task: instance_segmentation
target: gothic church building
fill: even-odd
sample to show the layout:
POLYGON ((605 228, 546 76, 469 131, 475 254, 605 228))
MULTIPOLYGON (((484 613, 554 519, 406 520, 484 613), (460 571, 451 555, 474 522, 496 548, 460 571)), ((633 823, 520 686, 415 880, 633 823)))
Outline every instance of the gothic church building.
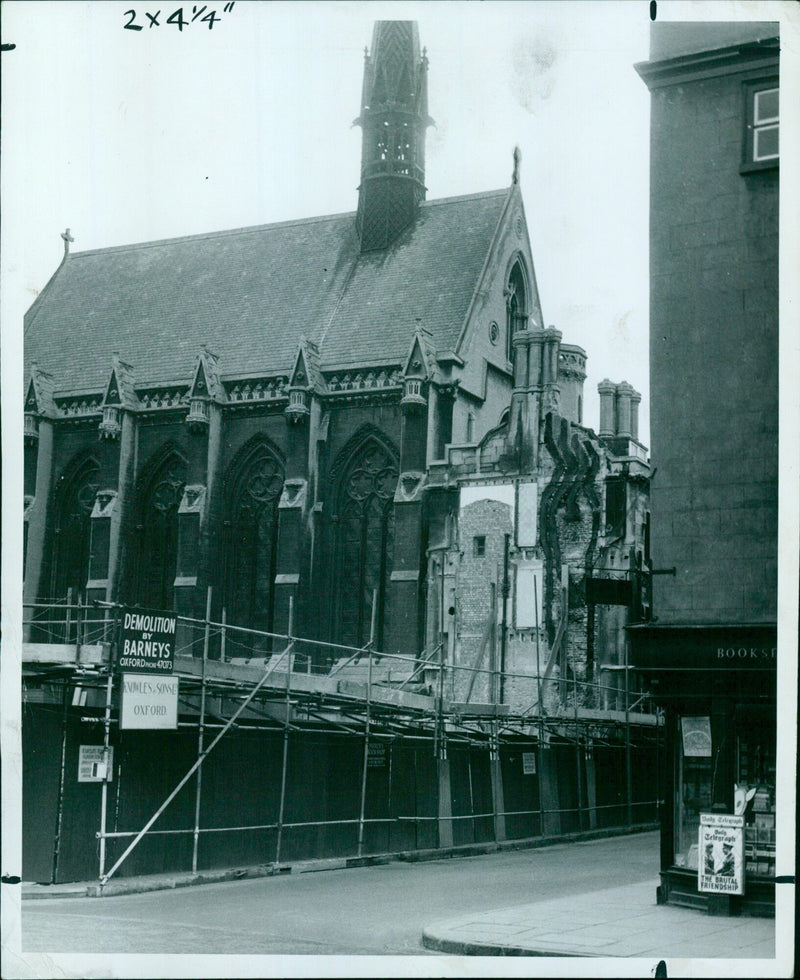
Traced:
POLYGON ((294 634, 357 647, 367 643, 373 622, 377 649, 417 657, 431 637, 425 614, 430 547, 443 543, 459 502, 453 448, 491 446, 494 471, 507 474, 534 468, 548 411, 581 431, 585 354, 543 323, 515 157, 511 186, 504 189, 430 201, 426 199, 427 62, 413 22, 378 21, 366 59, 359 122, 364 136, 356 212, 84 252, 69 252, 25 318, 25 602, 83 597, 203 618, 209 585, 213 596, 212 616, 259 631, 286 633, 291 599, 294 634))

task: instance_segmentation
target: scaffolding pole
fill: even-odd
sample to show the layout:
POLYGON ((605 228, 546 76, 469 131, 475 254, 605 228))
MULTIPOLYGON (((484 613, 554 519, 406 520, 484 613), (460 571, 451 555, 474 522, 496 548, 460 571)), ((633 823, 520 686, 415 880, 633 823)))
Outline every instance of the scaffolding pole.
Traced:
POLYGON ((441 584, 439 626, 440 637, 439 664, 438 693, 435 699, 434 740, 434 757, 438 759, 446 759, 446 747, 444 743, 444 730, 443 707, 445 660, 444 602, 445 574, 445 557, 447 545, 442 545, 439 549, 441 560, 441 584))
POLYGON ((69 693, 71 686, 69 682, 64 682, 62 694, 62 720, 60 766, 56 822, 51 880, 52 885, 57 882, 57 878, 63 820, 67 737, 69 693))
POLYGON ((510 534, 506 533, 504 539, 503 576, 501 591, 502 601, 502 619, 500 643, 499 688, 499 702, 503 705, 505 698, 505 680, 508 622, 508 601, 510 593, 509 568, 509 556, 510 534))
MULTIPOLYGON (((250 704, 274 671, 274 666, 270 665, 249 694, 213 740, 147 822, 110 870, 100 876, 100 886, 101 890, 165 810, 172 801, 191 778, 202 763, 250 704)), ((103 823, 100 834, 101 840, 101 853, 104 853, 105 828, 103 823)), ((290 637, 289 645, 281 656, 290 655, 293 642, 290 637)))
POLYGON ((629 642, 626 635, 624 642, 625 660, 625 727, 626 731, 625 744, 626 779, 626 809, 628 826, 632 826, 632 782, 631 759, 630 718, 629 668, 629 642))
POLYGON ((108 784, 107 775, 107 769, 109 754, 109 745, 113 680, 113 667, 109 664, 106 686, 106 699, 104 721, 103 761, 106 768, 101 786, 100 840, 99 849, 99 877, 102 883, 104 876, 106 854, 106 816, 108 784))
MULTIPOLYGON (((210 635, 210 620, 212 596, 212 589, 209 585, 207 589, 206 620, 204 634, 200 705, 200 711, 198 723, 198 759, 202 759, 204 740, 205 706, 206 696, 206 667, 208 659, 210 635)), ((192 869, 193 874, 197 874, 198 854, 200 831, 200 818, 202 787, 202 765, 199 765, 197 772, 195 807, 195 816, 193 842, 192 869)))
POLYGON ((580 732, 578 709, 578 684, 576 672, 573 669, 574 696, 575 749, 576 759, 577 803, 578 830, 582 829, 583 804, 582 781, 582 766, 581 755, 580 732))
POLYGON ((221 628, 220 651, 220 661, 224 663, 227 659, 226 654, 226 608, 223 606, 221 614, 221 628))
POLYGON ((358 828, 358 845, 357 856, 362 856, 363 844, 365 809, 368 763, 370 736, 373 647, 374 642, 377 604, 377 590, 373 589, 370 634, 370 639, 367 647, 368 655, 368 672, 364 737, 362 776, 359 823, 358 828))
POLYGON ((275 861, 276 865, 280 863, 280 857, 284 819, 289 737, 291 704, 290 695, 293 640, 293 596, 289 595, 289 604, 288 633, 285 700, 285 718, 283 743, 281 786, 276 841, 276 854, 275 861))
POLYGON ((542 781, 544 773, 543 763, 544 759, 544 708, 542 704, 542 679, 541 662, 539 654, 539 591, 534 581, 533 590, 533 620, 536 626, 536 710, 539 732, 539 736, 537 740, 537 752, 539 767, 539 774, 537 778, 539 789, 539 834, 544 837, 544 804, 542 800, 542 781))

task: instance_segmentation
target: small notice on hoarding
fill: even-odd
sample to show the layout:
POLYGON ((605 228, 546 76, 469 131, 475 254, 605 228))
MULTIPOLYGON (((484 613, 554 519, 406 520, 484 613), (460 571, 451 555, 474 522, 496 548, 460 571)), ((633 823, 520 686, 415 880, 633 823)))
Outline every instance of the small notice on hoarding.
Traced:
POLYGON ((122 679, 122 696, 120 722, 120 729, 177 729, 177 709, 179 682, 178 677, 166 677, 160 678, 138 674, 123 674, 122 679))
POLYGON ((700 813, 698 868, 698 891, 742 895, 744 890, 743 839, 744 815, 700 813))
POLYGON ((522 752, 523 774, 528 775, 535 775, 537 771, 536 766, 536 754, 533 752, 522 752))
POLYGON ((161 615, 133 609, 125 609, 121 625, 120 646, 117 665, 122 672, 139 673, 171 674, 173 670, 176 628, 176 617, 168 615, 161 615))
POLYGON ((368 747, 368 753, 367 762, 368 768, 385 768, 387 764, 387 745, 384 743, 370 743, 368 747))
POLYGON ((106 750, 103 745, 81 745, 79 749, 78 772, 78 782, 94 782, 113 781, 113 747, 109 746, 106 750))

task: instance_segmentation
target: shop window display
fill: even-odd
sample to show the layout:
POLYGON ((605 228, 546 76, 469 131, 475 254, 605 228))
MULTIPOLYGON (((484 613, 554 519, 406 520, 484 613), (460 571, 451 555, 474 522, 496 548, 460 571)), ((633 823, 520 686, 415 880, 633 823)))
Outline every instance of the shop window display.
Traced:
POLYGON ((712 763, 710 725, 708 717, 681 717, 681 738, 678 762, 678 785, 680 790, 676 797, 675 844, 674 859, 676 866, 696 871, 698 864, 698 843, 701 812, 710 812, 712 801, 712 763))
MULTIPOLYGON (((741 733, 736 739, 736 780, 734 788, 734 812, 744 815, 745 874, 771 878, 775 873, 775 740, 766 716, 741 708, 737 711, 736 726, 741 733)), ((713 796, 713 766, 709 719, 702 717, 681 717, 682 737, 678 748, 677 771, 679 792, 676 796, 674 863, 678 867, 696 871, 698 864, 698 837, 701 813, 711 811, 713 796)))
POLYGON ((745 845, 745 874, 772 877, 775 873, 775 819, 776 753, 774 729, 771 734, 765 719, 757 716, 746 720, 742 727, 744 733, 737 738, 737 801, 745 817, 744 841, 745 845))

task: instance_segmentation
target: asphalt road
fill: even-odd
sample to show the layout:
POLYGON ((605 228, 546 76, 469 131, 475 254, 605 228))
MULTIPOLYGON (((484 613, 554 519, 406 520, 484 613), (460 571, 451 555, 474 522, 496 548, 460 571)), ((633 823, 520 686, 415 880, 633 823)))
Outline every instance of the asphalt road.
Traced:
POLYGON ((22 903, 22 950, 33 952, 283 954, 341 955, 426 955, 420 941, 424 926, 440 919, 655 879, 658 871, 658 834, 652 832, 586 842, 566 843, 549 847, 417 863, 394 862, 367 868, 331 870, 112 897, 27 900, 22 903))

